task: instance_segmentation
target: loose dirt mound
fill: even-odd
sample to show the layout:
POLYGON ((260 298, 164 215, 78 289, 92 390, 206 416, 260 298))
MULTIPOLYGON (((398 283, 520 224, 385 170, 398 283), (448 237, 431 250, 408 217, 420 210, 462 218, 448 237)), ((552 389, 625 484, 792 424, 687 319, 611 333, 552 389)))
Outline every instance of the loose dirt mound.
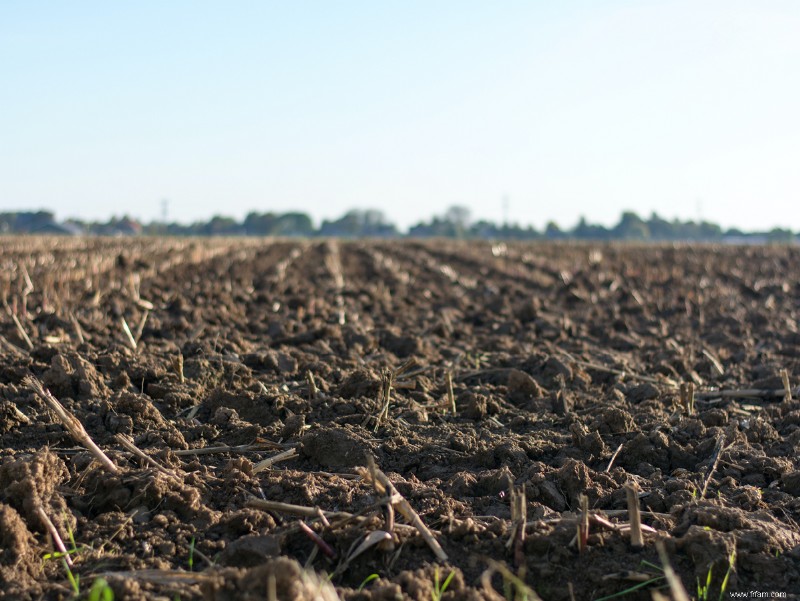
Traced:
POLYGON ((0 599, 76 598, 68 573, 80 578, 81 597, 104 580, 119 599, 403 599, 501 599, 525 594, 549 601, 650 598, 654 588, 669 595, 657 541, 691 596, 710 581, 707 598, 718 598, 721 590, 800 595, 800 407, 794 374, 800 374, 799 285, 792 277, 800 266, 800 252, 793 248, 654 247, 430 243, 243 241, 61 241, 13 238, 0 240, 0 286, 8 307, 0 329, 0 599), (113 473, 76 440, 23 380, 30 374, 42 381, 117 467, 113 473), (629 486, 635 484, 644 528, 643 548, 632 547, 628 521, 629 486), (54 547, 53 529, 63 541, 65 554, 54 547))

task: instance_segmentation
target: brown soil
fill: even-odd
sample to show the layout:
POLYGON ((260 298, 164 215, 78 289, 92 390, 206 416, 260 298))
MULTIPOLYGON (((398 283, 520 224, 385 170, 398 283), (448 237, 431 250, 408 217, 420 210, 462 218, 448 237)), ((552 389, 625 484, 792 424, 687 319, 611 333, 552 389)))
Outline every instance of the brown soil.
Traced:
POLYGON ((716 599, 732 560, 727 591, 772 591, 793 599, 800 595, 800 401, 780 395, 734 397, 711 394, 714 390, 783 389, 781 370, 800 375, 798 249, 781 247, 733 248, 419 242, 71 240, 0 238, 0 291, 7 305, 0 331, 0 599, 74 598, 64 566, 55 552, 43 512, 65 539, 84 598, 97 578, 105 577, 119 599, 342 599, 356 601, 436 598, 435 584, 454 574, 441 600, 506 598, 498 561, 546 601, 595 600, 655 580, 621 599, 650 599, 653 588, 666 586, 655 542, 662 541, 672 566, 693 598, 711 571, 711 599, 716 599), (120 470, 111 474, 74 439, 23 379, 35 375, 79 421, 120 470), (427 525, 449 558, 443 563, 399 510, 388 512, 384 495, 364 478, 370 456, 427 525), (633 548, 628 535, 593 518, 627 524, 627 482, 637 483, 646 538, 642 549, 633 548), (576 536, 581 495, 586 495, 592 518, 586 548, 579 552, 576 536), (308 517, 264 508, 253 498, 321 509, 308 517), (526 497, 524 538, 512 518, 511 501, 523 490, 526 497), (697 392, 693 412, 683 406, 678 386, 690 382, 697 392), (291 448, 298 454, 261 470, 257 463, 291 448), (146 461, 122 445, 123 434, 153 461, 146 461), (356 546, 382 539, 354 557, 356 546), (300 521, 326 543, 317 545, 300 521), (11 314, 32 341, 30 349, 11 314), (138 342, 133 349, 121 322, 138 342))

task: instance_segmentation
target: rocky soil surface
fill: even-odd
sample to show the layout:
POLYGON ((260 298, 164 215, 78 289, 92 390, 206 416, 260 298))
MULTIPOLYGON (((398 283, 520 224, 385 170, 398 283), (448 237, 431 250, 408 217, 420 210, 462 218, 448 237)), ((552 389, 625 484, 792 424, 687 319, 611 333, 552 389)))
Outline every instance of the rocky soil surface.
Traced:
POLYGON ((654 589, 671 598, 666 561, 692 598, 718 599, 722 589, 797 598, 800 591, 800 406, 795 375, 800 373, 800 250, 789 247, 730 247, 255 240, 75 240, 0 238, 0 290, 5 304, 0 323, 0 599, 73 599, 112 590, 115 599, 456 600, 542 599, 548 601, 650 598, 654 589), (46 402, 52 395, 109 459, 90 452, 46 402), (642 546, 630 529, 629 496, 641 510, 642 546))

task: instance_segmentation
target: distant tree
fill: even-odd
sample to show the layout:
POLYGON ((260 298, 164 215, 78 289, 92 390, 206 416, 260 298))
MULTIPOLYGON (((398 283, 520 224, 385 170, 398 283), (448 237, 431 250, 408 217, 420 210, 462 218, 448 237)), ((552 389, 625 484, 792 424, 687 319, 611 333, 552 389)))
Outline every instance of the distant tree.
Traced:
POLYGON ((557 239, 565 237, 561 229, 555 221, 549 221, 546 226, 544 234, 545 238, 550 239, 557 239))
POLYGON ((650 236, 650 232, 647 224, 634 212, 627 211, 622 214, 620 221, 613 230, 615 237, 626 240, 647 240, 650 236))
POLYGON ((247 235, 264 236, 273 234, 278 222, 277 216, 273 213, 265 213, 249 212, 243 223, 244 230, 247 235))
POLYGON ((334 236, 355 237, 360 235, 363 230, 363 216, 361 211, 351 210, 337 220, 323 220, 319 232, 321 236, 334 236))
POLYGON ((367 209, 363 211, 363 221, 364 227, 367 231, 376 232, 382 231, 388 227, 395 228, 389 221, 383 211, 376 209, 367 209))
POLYGON ((570 233, 571 236, 579 239, 598 240, 604 240, 609 238, 610 236, 609 230, 601 225, 594 225, 587 222, 586 218, 582 216, 577 224, 570 233))
POLYGON ((285 236, 312 236, 315 232, 312 220, 307 214, 299 212, 290 212, 278 216, 277 221, 277 228, 274 234, 285 236))
POLYGON ((451 224, 456 237, 464 237, 469 227, 471 219, 471 211, 468 207, 457 205, 455 205, 448 208, 443 217, 443 221, 451 224))
POLYGON ((237 221, 231 217, 215 216, 206 224, 206 233, 209 235, 234 235, 242 233, 241 227, 237 221))
POLYGON ((699 224, 699 233, 700 239, 710 241, 722 239, 722 228, 718 224, 714 224, 709 222, 704 221, 699 224))
POLYGON ((363 237, 367 236, 384 237, 397 235, 396 227, 387 221, 384 212, 374 209, 366 210, 351 210, 337 220, 333 221, 324 220, 319 232, 323 236, 363 237))
POLYGON ((55 217, 53 212, 49 211, 41 211, 31 212, 25 211, 23 212, 12 212, 0 214, 0 231, 13 232, 35 232, 43 229, 55 222, 55 217))
MULTIPOLYGON (((319 230, 315 229, 311 218, 303 212, 291 212, 283 214, 250 212, 241 224, 231 217, 215 216, 208 221, 188 224, 154 222, 142 228, 136 221, 127 216, 110 218, 107 222, 88 222, 72 219, 59 226, 51 211, 25 212, 0 212, 0 233, 18 233, 65 230, 76 231, 81 230, 93 235, 112 235, 141 232, 153 235, 256 235, 311 236, 319 234, 335 236, 399 236, 399 231, 379 209, 358 209, 349 211, 338 219, 324 222, 319 230)), ((541 234, 531 226, 525 228, 507 224, 499 225, 487 220, 472 222, 471 210, 462 206, 452 206, 442 216, 436 216, 429 222, 421 222, 408 229, 408 237, 462 237, 492 239, 527 240, 544 238, 548 239, 643 240, 684 240, 715 241, 725 239, 742 242, 798 243, 798 236, 789 229, 775 228, 768 232, 748 232, 735 228, 724 231, 719 225, 705 221, 699 222, 674 220, 668 221, 653 212, 646 221, 630 210, 623 213, 618 224, 610 229, 588 222, 583 216, 573 229, 565 231, 551 220, 541 234)))
POLYGON ((776 227, 768 232, 766 234, 767 241, 771 243, 778 243, 782 244, 795 242, 795 237, 791 230, 779 228, 776 227))
POLYGON ((503 231, 504 228, 499 227, 494 223, 487 220, 480 220, 471 224, 468 231, 468 237, 472 238, 493 239, 497 239, 505 237, 506 232, 503 231))
POLYGON ((676 233, 674 224, 660 217, 657 213, 653 212, 647 223, 647 225, 650 235, 653 240, 669 240, 674 239, 676 233))
POLYGON ((743 238, 748 235, 742 230, 738 228, 729 228, 724 234, 725 237, 738 238, 743 238))
POLYGON ((422 222, 410 228, 408 235, 412 237, 441 237, 462 238, 467 236, 470 232, 471 211, 467 208, 462 206, 452 206, 447 210, 443 216, 435 216, 430 223, 426 223, 422 222))
POLYGON ((438 217, 434 217, 429 224, 422 222, 410 228, 408 234, 411 237, 419 237, 423 238, 438 237, 456 237, 456 230, 452 223, 444 220, 438 217))

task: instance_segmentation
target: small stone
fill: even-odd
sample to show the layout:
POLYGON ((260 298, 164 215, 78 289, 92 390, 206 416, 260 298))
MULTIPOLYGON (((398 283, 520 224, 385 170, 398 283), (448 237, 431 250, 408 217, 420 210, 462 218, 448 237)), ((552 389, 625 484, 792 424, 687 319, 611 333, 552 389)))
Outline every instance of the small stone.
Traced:
POLYGON ((141 505, 134 510, 133 519, 134 523, 139 524, 144 524, 150 522, 152 515, 149 509, 145 506, 141 505))
POLYGON ((537 500, 553 510, 560 512, 565 510, 567 506, 566 500, 564 496, 553 481, 545 480, 545 481, 537 485, 539 493, 537 500))
POLYGON ((540 398, 544 395, 541 388, 534 378, 525 372, 517 369, 512 369, 509 374, 507 385, 511 399, 515 401, 523 401, 535 398, 540 398))
POLYGON ((786 493, 790 494, 796 497, 800 497, 800 471, 793 471, 784 474, 781 478, 783 489, 786 493))
POLYGON ((223 565, 242 567, 250 567, 264 563, 267 559, 279 556, 281 552, 280 542, 277 537, 269 535, 246 535, 230 543, 220 557, 219 561, 223 565))
POLYGON ((488 409, 487 404, 488 404, 486 396, 469 392, 460 394, 456 403, 459 413, 468 419, 479 420, 486 416, 488 409))
POLYGON ((281 438, 286 440, 302 432, 305 427, 305 415, 301 414, 291 414, 284 421, 284 425, 281 431, 281 438))
POLYGON ((351 431, 343 428, 335 428, 328 430, 320 430, 306 434, 302 439, 300 450, 304 456, 324 467, 339 468, 351 468, 355 466, 364 465, 366 455, 369 451, 369 446, 357 435, 351 431))
POLYGON ((651 383, 644 383, 635 386, 629 389, 627 395, 627 399, 630 403, 637 404, 647 400, 656 399, 660 396, 660 391, 658 387, 651 383))

